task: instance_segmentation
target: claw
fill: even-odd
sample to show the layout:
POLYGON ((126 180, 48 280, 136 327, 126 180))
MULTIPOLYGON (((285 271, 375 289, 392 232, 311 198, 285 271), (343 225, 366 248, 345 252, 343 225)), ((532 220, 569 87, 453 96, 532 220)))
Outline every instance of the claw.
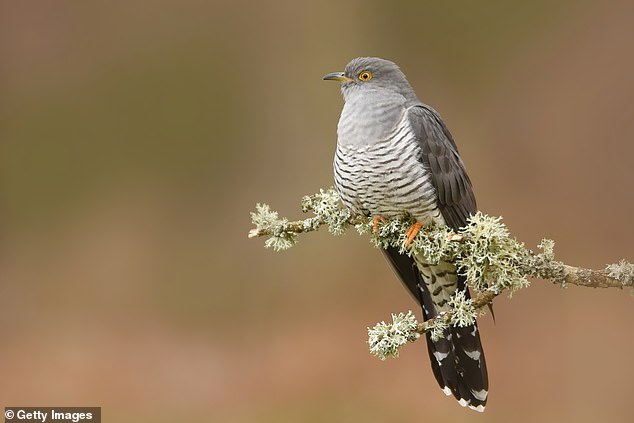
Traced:
POLYGON ((374 235, 378 235, 378 227, 379 221, 383 223, 386 223, 387 220, 382 216, 378 216, 373 218, 373 231, 374 235))
POLYGON ((420 230, 423 228, 423 224, 419 222, 415 222, 409 229, 407 233, 407 239, 405 244, 405 248, 407 248, 411 243, 420 230))

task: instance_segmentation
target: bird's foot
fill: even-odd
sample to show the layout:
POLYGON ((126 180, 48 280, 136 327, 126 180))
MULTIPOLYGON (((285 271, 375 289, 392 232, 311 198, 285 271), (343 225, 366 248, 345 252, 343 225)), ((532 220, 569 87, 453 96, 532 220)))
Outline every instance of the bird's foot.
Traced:
POLYGON ((382 216, 378 216, 373 218, 373 231, 374 235, 378 235, 378 227, 379 221, 383 223, 387 223, 387 219, 382 216))
POLYGON ((407 248, 411 243, 416 236, 423 227, 423 224, 419 222, 415 222, 409 229, 407 233, 407 239, 405 243, 405 248, 407 248))

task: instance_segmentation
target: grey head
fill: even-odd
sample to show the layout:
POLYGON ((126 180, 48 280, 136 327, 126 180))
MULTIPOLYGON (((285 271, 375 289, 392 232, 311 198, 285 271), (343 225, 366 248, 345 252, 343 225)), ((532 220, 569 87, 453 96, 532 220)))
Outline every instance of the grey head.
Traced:
POLYGON ((362 95, 372 92, 382 92, 392 94, 397 94, 405 98, 407 104, 411 104, 419 102, 411 86, 403 73, 397 65, 391 61, 375 57, 358 57, 349 62, 343 72, 335 72, 327 74, 322 78, 325 80, 333 80, 342 82, 341 89, 345 101, 355 96, 362 95))

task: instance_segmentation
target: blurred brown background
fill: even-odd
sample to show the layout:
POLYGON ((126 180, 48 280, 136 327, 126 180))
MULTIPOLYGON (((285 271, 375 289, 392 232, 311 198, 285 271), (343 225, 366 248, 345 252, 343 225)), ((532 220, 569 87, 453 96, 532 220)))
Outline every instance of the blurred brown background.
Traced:
POLYGON ((634 421, 630 384, 634 377, 634 301, 626 291, 559 288, 537 280, 531 288, 496 302, 496 325, 488 315, 480 321, 491 379, 490 401, 484 416, 461 408, 436 387, 423 343, 407 346, 400 359, 381 362, 367 353, 365 327, 415 306, 378 252, 364 238, 351 234, 336 239, 324 232, 303 237, 297 248, 278 254, 263 249, 263 241, 246 239, 255 202, 266 202, 286 216, 300 217, 299 198, 332 184, 331 165, 341 100, 336 84, 320 81, 325 73, 342 69, 350 58, 362 55, 382 56, 398 62, 421 98, 439 110, 454 134, 473 181, 482 211, 503 217, 514 234, 532 248, 544 237, 555 238, 558 257, 568 263, 597 268, 633 255, 634 55, 634 6, 633 2, 545 1, 266 2, 158 1, 2 1, 0 5, 0 405, 100 405, 107 422, 446 422, 634 421))

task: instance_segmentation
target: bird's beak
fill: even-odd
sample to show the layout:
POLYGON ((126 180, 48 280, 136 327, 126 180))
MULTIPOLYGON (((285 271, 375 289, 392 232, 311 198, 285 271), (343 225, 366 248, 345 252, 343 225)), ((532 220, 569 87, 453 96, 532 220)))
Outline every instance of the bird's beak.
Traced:
POLYGON ((333 72, 328 74, 323 77, 323 80, 331 80, 343 82, 349 82, 353 81, 349 78, 345 76, 344 72, 333 72))

